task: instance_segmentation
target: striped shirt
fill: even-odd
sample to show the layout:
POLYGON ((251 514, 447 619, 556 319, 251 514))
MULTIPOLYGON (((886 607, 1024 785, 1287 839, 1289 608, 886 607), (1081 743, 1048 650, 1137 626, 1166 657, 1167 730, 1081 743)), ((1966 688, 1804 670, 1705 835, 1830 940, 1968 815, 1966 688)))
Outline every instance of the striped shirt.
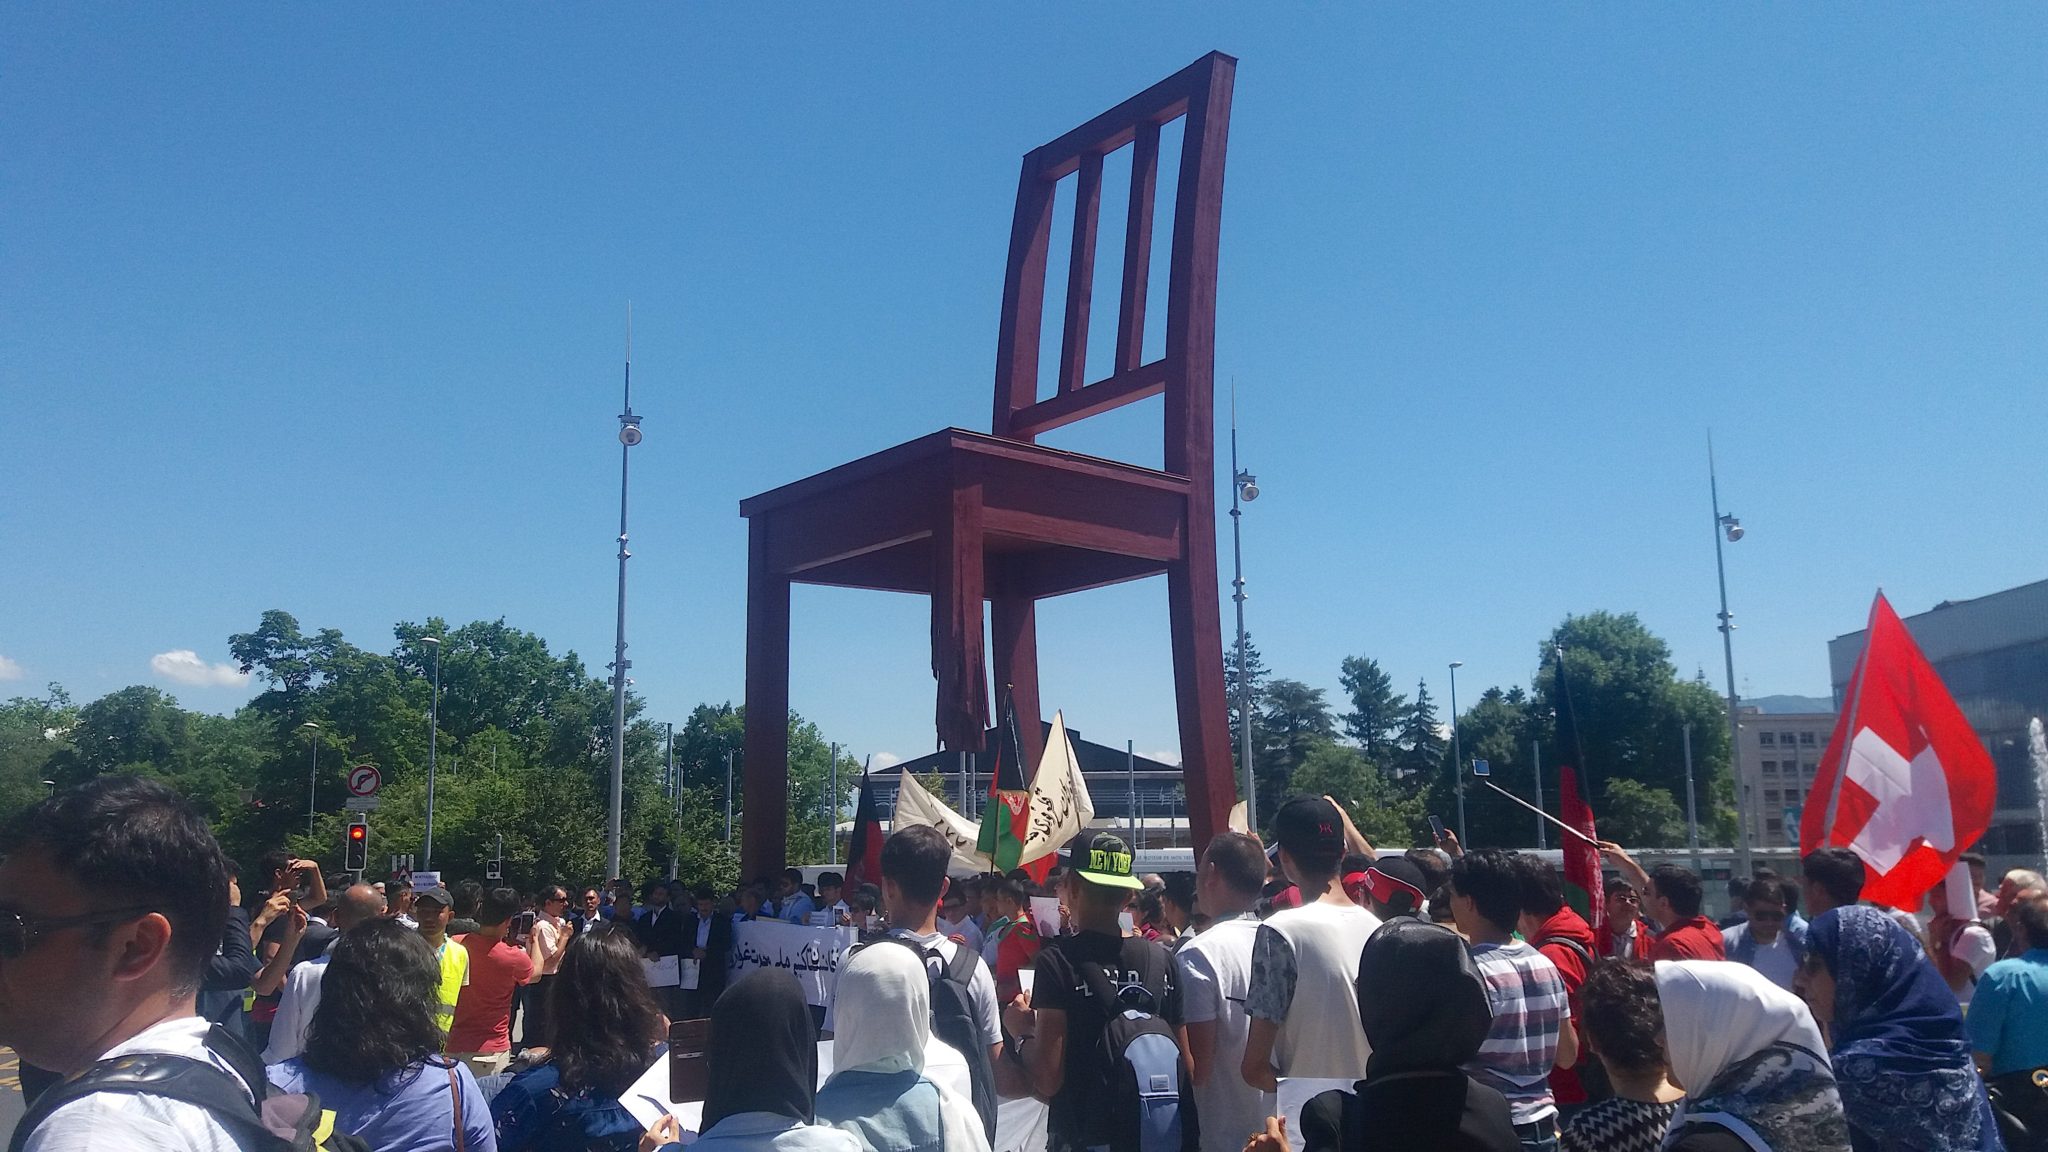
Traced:
POLYGON ((1476 1080, 1501 1092, 1509 1102, 1513 1123, 1525 1125, 1556 1113, 1547 1076, 1556 1059, 1561 1026, 1570 1014, 1566 987, 1555 965, 1531 946, 1517 939, 1503 944, 1479 944, 1471 947, 1471 955, 1486 986, 1493 1017, 1491 1027, 1476 1059, 1463 1069, 1476 1080))

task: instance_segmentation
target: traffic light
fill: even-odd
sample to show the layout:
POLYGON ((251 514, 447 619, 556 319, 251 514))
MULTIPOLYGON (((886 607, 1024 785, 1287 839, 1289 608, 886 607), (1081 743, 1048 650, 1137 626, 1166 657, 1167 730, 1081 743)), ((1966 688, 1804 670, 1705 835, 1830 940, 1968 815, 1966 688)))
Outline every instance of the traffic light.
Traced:
POLYGON ((357 816, 347 827, 346 835, 344 868, 359 874, 367 868, 368 827, 367 816, 357 816))

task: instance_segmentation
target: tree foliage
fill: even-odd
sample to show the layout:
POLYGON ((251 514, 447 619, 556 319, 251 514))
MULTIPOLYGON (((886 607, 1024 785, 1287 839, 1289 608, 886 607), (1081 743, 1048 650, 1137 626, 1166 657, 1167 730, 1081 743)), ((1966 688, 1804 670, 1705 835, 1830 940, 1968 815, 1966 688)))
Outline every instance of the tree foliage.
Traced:
POLYGON ((1386 764, 1405 725, 1407 697, 1394 691, 1391 676, 1380 667, 1377 661, 1367 657, 1346 657, 1340 666, 1340 683, 1351 704, 1351 709, 1342 718, 1344 731, 1369 760, 1377 764, 1386 764))

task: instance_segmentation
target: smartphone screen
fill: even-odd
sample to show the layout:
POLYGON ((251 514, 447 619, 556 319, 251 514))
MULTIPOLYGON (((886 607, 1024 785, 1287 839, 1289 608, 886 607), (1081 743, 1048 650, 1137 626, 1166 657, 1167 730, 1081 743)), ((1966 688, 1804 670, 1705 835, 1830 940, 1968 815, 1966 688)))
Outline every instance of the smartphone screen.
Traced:
POLYGON ((1476 777, 1484 778, 1490 776, 1490 765, 1488 761, 1483 759, 1474 759, 1472 763, 1472 774, 1476 777))
POLYGON ((1446 838, 1446 829, 1442 821, 1438 816, 1431 814, 1428 818, 1435 840, 1441 842, 1446 838))

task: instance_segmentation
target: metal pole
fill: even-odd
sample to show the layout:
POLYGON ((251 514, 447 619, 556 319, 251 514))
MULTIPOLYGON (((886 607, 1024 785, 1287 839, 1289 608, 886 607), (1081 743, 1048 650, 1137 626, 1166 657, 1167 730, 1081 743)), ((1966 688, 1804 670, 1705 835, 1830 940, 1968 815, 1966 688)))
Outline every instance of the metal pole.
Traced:
POLYGON ((1137 851, 1140 831, 1138 815, 1135 770, 1134 741, 1127 739, 1127 776, 1131 817, 1131 849, 1137 851))
POLYGON ((829 772, 830 789, 827 802, 827 831, 829 847, 828 863, 838 865, 836 834, 836 827, 838 811, 838 772, 837 743, 831 745, 831 760, 829 772))
MULTIPOLYGON (((1532 763, 1534 779, 1535 806, 1540 810, 1544 808, 1543 800, 1542 775, 1540 761, 1540 742, 1532 739, 1532 763)), ((1539 850, 1547 849, 1547 823, 1539 817, 1537 824, 1537 846, 1539 850)))
POLYGON ((733 812, 733 752, 728 748, 725 753, 725 765, 726 775, 725 800, 724 841, 729 845, 732 834, 733 812))
POLYGON ((314 830, 317 790, 317 757, 319 738, 319 725, 309 722, 305 727, 311 728, 311 768, 309 774, 308 835, 312 835, 314 830))
POLYGON ((1682 726, 1683 749, 1686 787, 1686 808, 1688 832, 1688 846, 1692 856, 1692 865, 1696 872, 1700 868, 1699 852, 1700 846, 1696 807, 1691 735, 1692 724, 1688 722, 1682 726))
POLYGON ((629 304, 627 316, 627 345, 624 384, 624 411, 620 414, 621 470, 621 494, 618 551, 617 611, 612 683, 614 695, 611 758, 611 770, 606 847, 608 876, 621 876, 624 751, 627 673, 632 664, 626 657, 627 643, 625 634, 628 545, 627 511, 630 448, 641 440, 639 420, 632 411, 630 399, 631 313, 629 304))
POLYGON ((425 832, 422 850, 423 871, 432 871, 432 860, 438 732, 438 706, 440 683, 440 657, 441 641, 439 637, 423 637, 422 642, 433 645, 432 698, 430 705, 430 740, 425 832))
POLYGON ((1462 661, 1453 661, 1449 663, 1453 737, 1453 766, 1457 813, 1458 835, 1461 847, 1466 843, 1467 834, 1463 778, 1463 764, 1460 740, 1459 717, 1457 705, 1455 671, 1462 665, 1462 661))
POLYGON ((667 724, 667 773, 674 809, 674 826, 675 838, 672 844, 671 866, 668 877, 672 880, 678 876, 679 866, 682 804, 680 782, 676 775, 674 756, 674 731, 672 722, 667 724))
POLYGON ((1732 616, 1728 609, 1723 550, 1724 529, 1727 525, 1719 511, 1717 478, 1715 473, 1711 438, 1709 434, 1710 493, 1712 501, 1714 538, 1720 601, 1719 626, 1723 638, 1727 691, 1726 695, 1730 741, 1730 768, 1735 785, 1734 794, 1737 808, 1738 832, 1737 839, 1738 871, 1745 876, 1752 875, 1750 838, 1741 768, 1740 729, 1735 676, 1732 657, 1732 616))
POLYGON ((1233 590, 1236 619, 1236 661, 1238 706, 1240 726, 1239 749, 1246 805, 1247 827, 1255 833, 1258 827, 1252 748, 1252 722, 1251 691, 1247 673, 1247 638, 1245 620, 1245 584, 1242 560, 1240 494, 1243 482, 1238 463, 1235 395, 1233 378, 1231 420, 1231 510, 1234 573, 1233 590))

